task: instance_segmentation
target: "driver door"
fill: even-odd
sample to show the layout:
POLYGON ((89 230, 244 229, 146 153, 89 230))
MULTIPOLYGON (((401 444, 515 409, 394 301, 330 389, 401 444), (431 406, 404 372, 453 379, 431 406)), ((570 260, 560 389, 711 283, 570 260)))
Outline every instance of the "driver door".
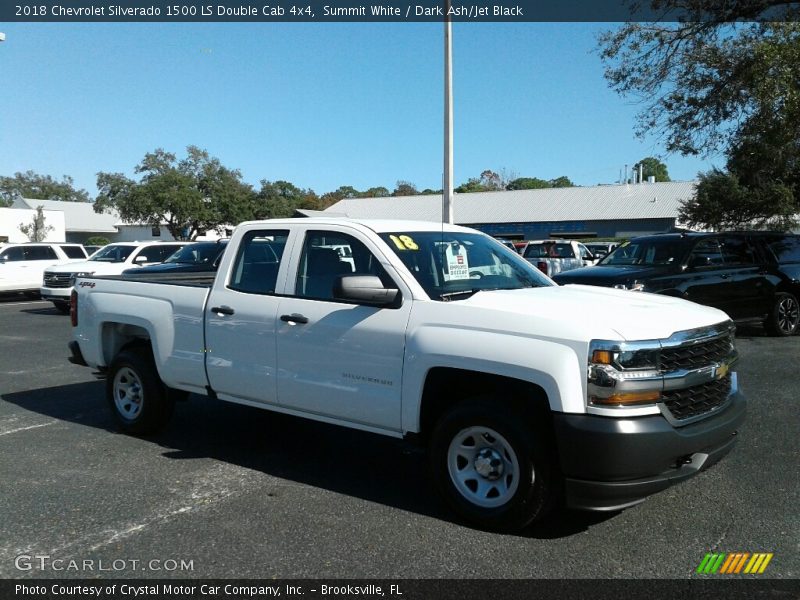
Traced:
POLYGON ((300 412, 349 421, 367 427, 397 431, 401 430, 401 393, 406 329, 411 309, 410 292, 399 285, 400 277, 390 275, 378 248, 351 228, 341 227, 328 230, 305 230, 303 246, 291 268, 287 289, 293 289, 293 293, 281 298, 277 315, 277 395, 281 406, 300 412), (338 277, 350 274, 379 276, 387 288, 399 288, 404 297, 403 303, 395 307, 378 307, 337 300, 333 297, 333 285, 338 277))

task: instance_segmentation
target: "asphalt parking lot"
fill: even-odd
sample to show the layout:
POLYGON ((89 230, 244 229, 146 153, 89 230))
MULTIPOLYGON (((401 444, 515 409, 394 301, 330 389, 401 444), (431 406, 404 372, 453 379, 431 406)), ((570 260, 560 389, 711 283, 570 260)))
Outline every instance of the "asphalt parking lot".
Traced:
POLYGON ((155 438, 141 439, 117 433, 103 397, 103 384, 90 370, 66 362, 70 321, 45 302, 5 298, 0 305, 0 578, 41 577, 476 578, 696 578, 694 571, 707 552, 772 552, 774 557, 761 578, 800 578, 800 499, 799 336, 789 339, 767 338, 759 328, 739 330, 739 383, 749 399, 749 416, 736 449, 717 466, 626 511, 608 514, 564 512, 559 523, 548 523, 516 535, 487 534, 455 522, 433 493, 423 455, 394 440, 197 397, 179 405, 169 429, 155 438), (93 561, 94 571, 62 569, 72 561, 93 561), (100 560, 111 572, 97 572, 100 560), (49 556, 47 560, 17 557, 49 556))

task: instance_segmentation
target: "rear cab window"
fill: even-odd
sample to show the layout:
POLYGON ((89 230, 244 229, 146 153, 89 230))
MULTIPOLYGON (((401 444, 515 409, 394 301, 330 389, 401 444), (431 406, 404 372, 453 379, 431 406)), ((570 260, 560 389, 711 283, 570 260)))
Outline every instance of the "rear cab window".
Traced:
POLYGON ((251 230, 244 235, 239 246, 227 287, 233 290, 250 294, 275 294, 278 274, 289 234, 289 230, 251 230))

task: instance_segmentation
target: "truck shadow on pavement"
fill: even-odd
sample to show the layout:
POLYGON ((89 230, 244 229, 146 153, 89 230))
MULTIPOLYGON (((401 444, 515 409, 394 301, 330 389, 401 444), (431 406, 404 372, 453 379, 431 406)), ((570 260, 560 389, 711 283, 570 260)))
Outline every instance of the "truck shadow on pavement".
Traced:
MULTIPOLYGON (((164 448, 162 456, 176 461, 211 458, 287 480, 324 489, 460 525, 439 499, 429 478, 425 453, 403 441, 341 427, 192 395, 189 401, 178 403, 172 420, 164 432, 145 439, 164 448)), ((3 394, 0 398, 24 409, 56 419, 117 434, 117 428, 104 399, 104 381, 95 381, 3 394)), ((546 522, 529 527, 519 535, 526 538, 553 539, 575 535, 618 514, 561 510, 546 522)), ((120 485, 115 481, 109 481, 108 485, 120 485)))

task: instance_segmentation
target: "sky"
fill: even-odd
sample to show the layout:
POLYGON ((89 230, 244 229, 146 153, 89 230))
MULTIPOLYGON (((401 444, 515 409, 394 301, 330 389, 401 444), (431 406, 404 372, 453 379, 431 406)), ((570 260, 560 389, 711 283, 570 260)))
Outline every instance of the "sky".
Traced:
MULTIPOLYGON (((96 172, 122 172, 130 177, 145 153, 160 148, 184 157, 187 145, 200 146, 257 188, 261 179, 288 181, 321 194, 347 184, 361 191, 377 185, 393 189, 398 180, 410 181, 419 188, 442 188, 443 142, 443 24, 432 23, 0 23, 7 41, 0 43, 0 176, 28 170, 57 177, 71 175, 77 186, 96 196, 96 172)), ((453 30, 454 180, 457 185, 489 168, 501 174, 549 179, 565 175, 581 186, 617 182, 623 167, 651 155, 666 162, 672 180, 690 180, 723 160, 668 155, 656 136, 640 141, 633 133, 639 107, 609 89, 596 48, 596 35, 614 24, 596 23, 454 23, 453 30)))

